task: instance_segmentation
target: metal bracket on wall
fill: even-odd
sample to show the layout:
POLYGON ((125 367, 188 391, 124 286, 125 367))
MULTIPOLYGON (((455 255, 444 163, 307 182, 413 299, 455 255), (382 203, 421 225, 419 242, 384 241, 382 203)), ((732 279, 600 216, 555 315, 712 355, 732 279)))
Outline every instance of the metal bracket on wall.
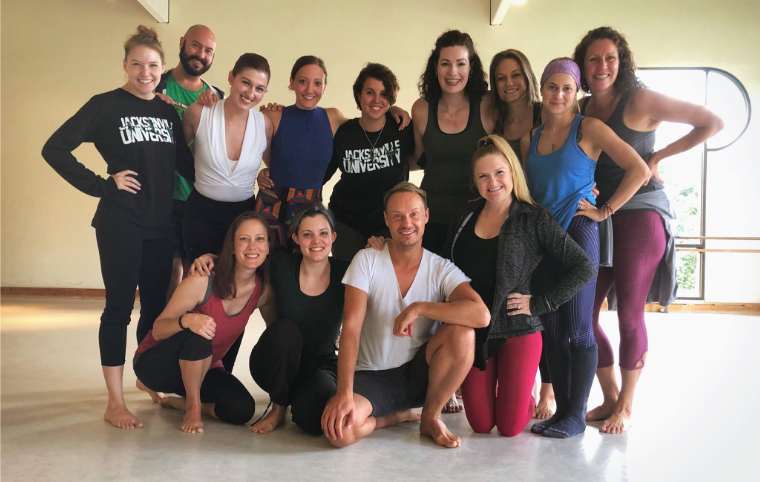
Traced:
POLYGON ((159 23, 169 23, 170 0, 137 0, 156 20, 159 23))
POLYGON ((509 0, 490 0, 490 25, 501 25, 505 17, 507 11, 512 2, 509 0))

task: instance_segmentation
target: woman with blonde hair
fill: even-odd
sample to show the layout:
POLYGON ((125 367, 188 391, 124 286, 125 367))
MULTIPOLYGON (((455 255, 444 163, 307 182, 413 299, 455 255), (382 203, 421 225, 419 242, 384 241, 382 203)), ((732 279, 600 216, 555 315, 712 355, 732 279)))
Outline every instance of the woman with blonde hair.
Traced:
POLYGON ((464 206, 451 225, 443 253, 470 277, 472 286, 490 309, 492 318, 489 327, 476 330, 476 352, 474 365, 461 387, 466 415, 473 429, 479 433, 489 433, 495 425, 504 436, 514 436, 521 432, 533 416, 535 402, 531 393, 542 349, 540 314, 552 311, 572 297, 597 271, 583 251, 551 217, 531 198, 520 162, 505 140, 498 136, 492 135, 482 138, 471 162, 472 178, 481 198, 464 206), (554 287, 540 296, 531 296, 530 283, 532 273, 546 253, 565 268, 554 287))
POLYGON ((128 81, 122 87, 93 97, 52 135, 43 148, 42 156, 65 180, 84 193, 101 199, 91 225, 95 228, 106 299, 99 332, 101 363, 108 392, 108 404, 103 418, 115 427, 126 429, 141 427, 141 423, 126 407, 122 388, 128 327, 138 285, 141 299, 140 317, 137 327, 137 341, 142 341, 165 306, 171 274, 173 253, 172 190, 175 167, 185 178, 194 178, 192 156, 186 144, 177 111, 155 96, 154 91, 164 70, 164 52, 155 30, 141 25, 125 42, 123 66, 128 81), (105 179, 78 162, 71 152, 84 142, 93 143, 106 163, 109 176, 105 179))

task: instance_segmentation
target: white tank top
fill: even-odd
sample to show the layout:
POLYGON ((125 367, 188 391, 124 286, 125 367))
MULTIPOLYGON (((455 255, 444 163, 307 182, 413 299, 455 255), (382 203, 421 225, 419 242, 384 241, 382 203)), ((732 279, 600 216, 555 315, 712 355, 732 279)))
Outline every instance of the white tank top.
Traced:
POLYGON ((233 161, 227 157, 225 140, 224 101, 215 103, 211 108, 203 107, 194 143, 196 179, 194 185, 196 190, 205 197, 222 202, 238 202, 253 198, 255 180, 267 145, 264 115, 260 112, 250 109, 239 160, 233 161))

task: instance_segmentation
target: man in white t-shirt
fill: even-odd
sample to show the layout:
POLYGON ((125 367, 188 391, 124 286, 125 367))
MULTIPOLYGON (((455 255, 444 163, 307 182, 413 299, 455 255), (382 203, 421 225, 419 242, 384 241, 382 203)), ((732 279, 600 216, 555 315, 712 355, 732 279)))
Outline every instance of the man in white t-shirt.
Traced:
POLYGON ((420 434, 429 436, 439 445, 454 448, 461 444, 459 437, 450 432, 439 418, 442 407, 464 379, 472 366, 474 354, 474 328, 487 326, 490 321, 490 312, 479 296, 470 286, 468 278, 452 263, 422 248, 422 238, 429 215, 425 192, 407 181, 391 189, 385 196, 385 217, 392 239, 382 251, 364 249, 355 256, 343 280, 345 287, 344 321, 339 353, 337 393, 327 404, 322 419, 323 430, 333 445, 340 447, 351 445, 376 430, 403 421, 420 420, 420 434), (421 417, 410 410, 423 406, 421 417))

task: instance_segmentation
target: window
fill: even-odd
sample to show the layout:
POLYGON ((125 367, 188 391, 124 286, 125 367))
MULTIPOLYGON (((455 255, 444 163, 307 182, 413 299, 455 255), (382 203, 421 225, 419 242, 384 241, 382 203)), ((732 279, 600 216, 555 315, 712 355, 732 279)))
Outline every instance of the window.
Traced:
MULTIPOLYGON (((710 152, 726 148, 740 138, 749 124, 751 109, 747 91, 738 79, 725 71, 709 68, 640 68, 636 74, 650 88, 668 96, 707 107, 722 118, 725 125, 724 130, 706 143, 671 158, 659 166, 676 218, 671 226, 675 236, 705 236, 705 197, 710 194, 705 192, 708 156, 710 152)), ((704 299, 704 253, 679 251, 677 255, 677 273, 679 284, 678 299, 704 299)), ((657 131, 655 149, 659 150, 686 134, 692 128, 687 125, 663 122, 657 131)), ((684 249, 705 249, 704 238, 676 239, 677 247, 684 249)))

